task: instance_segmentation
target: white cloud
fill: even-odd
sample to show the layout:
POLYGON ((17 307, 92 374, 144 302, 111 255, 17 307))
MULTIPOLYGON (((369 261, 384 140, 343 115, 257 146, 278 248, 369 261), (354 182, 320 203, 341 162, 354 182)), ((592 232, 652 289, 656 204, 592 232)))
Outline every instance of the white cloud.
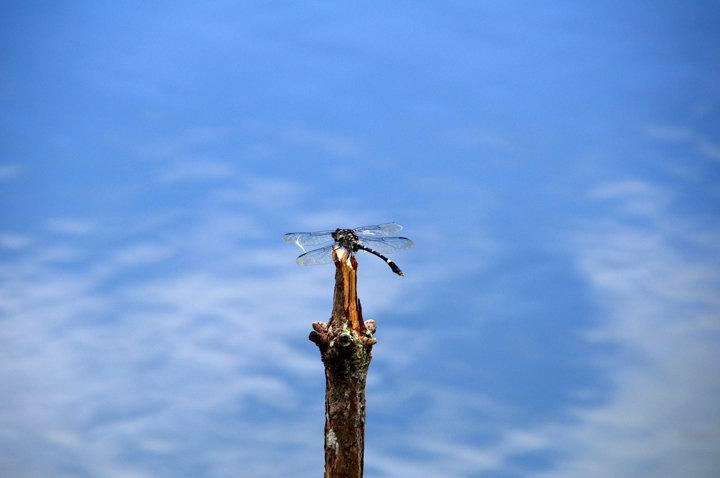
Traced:
POLYGON ((299 196, 302 190, 296 183, 283 179, 272 177, 262 177, 252 176, 250 177, 243 177, 235 187, 218 190, 215 194, 218 201, 225 206, 231 206, 238 203, 245 205, 250 205, 264 210, 271 209, 276 209, 292 202, 299 196))
POLYGON ((151 141, 138 142, 131 148, 137 153, 144 156, 163 159, 172 159, 186 155, 188 150, 209 144, 218 143, 228 137, 232 132, 227 128, 207 127, 197 127, 184 131, 175 136, 151 141))
POLYGON ((0 164, 0 181, 4 181, 11 180, 19 176, 22 172, 22 167, 18 164, 0 164))
MULTIPOLYGON (((0 269, 0 310, 2 314, 0 381, 6 391, 0 401, 0 430, 13 430, 0 435, 0 471, 19 477, 62 475, 62 469, 71 469, 73 476, 149 476, 155 459, 216 470, 224 467, 240 469, 244 459, 249 470, 259 467, 258 454, 269 453, 267 463, 278 461, 271 455, 284 445, 292 448, 297 463, 303 463, 322 437, 308 434, 322 427, 322 390, 317 390, 317 407, 309 410, 301 380, 311 378, 321 385, 322 368, 317 351, 307 339, 311 322, 327 315, 314 301, 312 273, 299 289, 289 266, 286 274, 259 274, 247 265, 226 228, 235 218, 209 217, 207 223, 184 225, 175 244, 147 241, 110 250, 90 262, 81 253, 73 267, 45 259, 55 246, 36 240, 26 259, 0 269), (257 410, 278 418, 258 423, 257 410), (164 270, 166 260, 172 257, 181 262, 172 269, 164 270), (263 429, 265 443, 253 443, 263 429), (197 261, 186 258, 190 252, 204 259, 197 261), (131 465, 126 460, 128 453, 136 456, 131 465), (211 257, 224 257, 224 262, 212 262, 211 257), (293 415, 292 424, 279 417, 293 415)), ((51 221, 51 228, 76 235, 93 229, 90 224, 64 219, 51 221)), ((277 270, 277 264, 260 264, 266 270, 277 270)))
POLYGON ((450 145, 462 149, 476 150, 478 149, 502 152, 513 152, 519 149, 518 142, 510 140, 505 134, 488 129, 478 128, 477 129, 463 130, 450 132, 447 136, 447 140, 450 145))
MULTIPOLYGON (((535 424, 502 426, 498 436, 482 445, 469 446, 461 430, 464 416, 478 416, 472 409, 482 409, 482 416, 505 417, 509 412, 487 397, 458 390, 441 390, 405 383, 396 386, 405 394, 379 395, 370 387, 375 407, 386 407, 418 397, 431 402, 422 418, 405 430, 406 442, 368 444, 368 464, 375 477, 435 476, 466 477, 500 472, 519 477, 529 472, 515 461, 526 454, 552 457, 547 472, 533 472, 534 476, 553 478, 651 476, 661 478, 712 476, 720 466, 720 379, 718 372, 720 360, 720 264, 707 258, 720 257, 720 230, 696 218, 671 216, 657 199, 670 196, 656 186, 639 181, 624 181, 601 186, 590 193, 590 197, 607 202, 611 218, 582 223, 576 246, 578 269, 589 287, 601 315, 597 327, 584 333, 585 341, 612 345, 608 354, 588 358, 610 386, 590 405, 568 404, 563 412, 535 424), (658 205, 645 211, 652 220, 642 223, 626 222, 614 213, 627 210, 627 203, 635 200, 658 205), (687 236, 702 235, 703 241, 688 241, 687 236)), ((498 432, 493 421, 485 433, 498 432)), ((376 373, 370 384, 385 379, 376 373)))
POLYGON ((47 221, 47 227, 51 230, 58 233, 70 235, 81 236, 90 234, 94 232, 96 228, 94 223, 88 220, 73 218, 53 218, 47 221))
POLYGON ((647 134, 651 137, 666 142, 689 144, 695 151, 708 159, 715 160, 720 160, 720 146, 704 136, 684 127, 652 126, 647 128, 647 134))
POLYGON ((666 207, 671 198, 669 193, 644 181, 636 179, 628 180, 618 181, 602 185, 590 191, 588 195, 591 199, 610 200, 617 201, 614 205, 621 212, 637 215, 650 216, 656 215, 666 207))
POLYGON ((180 161, 167 165, 160 176, 160 180, 164 182, 198 181, 203 180, 229 178, 233 173, 233 168, 231 164, 223 161, 199 158, 197 159, 180 161))
MULTIPOLYGON (((589 226, 579 241, 579 268, 594 292, 598 306, 606 313, 603 321, 587 338, 617 345, 620 353, 604 360, 607 375, 613 386, 609 401, 595 407, 575 409, 570 426, 549 425, 539 431, 548 435, 566 457, 547 477, 607 477, 652 476, 656 477, 709 476, 718 469, 720 445, 720 380, 717 369, 720 359, 720 306, 716 293, 720 286, 720 268, 707 257, 719 257, 720 231, 714 231, 717 240, 711 249, 692 251, 683 249, 684 236, 706 232, 709 225, 686 218, 675 218, 661 210, 650 228, 610 221, 589 226)), ((619 197, 613 191, 650 201, 658 194, 655 188, 637 183, 608 184, 601 189, 609 194, 594 194, 600 198, 619 197)))
MULTIPOLYGON (((280 258, 282 245, 245 249, 241 246, 267 236, 263 222, 235 211, 219 210, 192 224, 162 225, 164 234, 132 232, 146 238, 105 251, 102 258, 83 263, 82 249, 73 250, 77 269, 48 259, 56 246, 35 239, 27 259, 0 270, 2 314, 0 381, 8 392, 0 400, 0 431, 0 446, 17 453, 12 476, 48 475, 72 463, 84 470, 75 476, 106 476, 111 469, 118 476, 148 476, 156 461, 204 467, 223 477, 242 464, 248 476, 262 476, 287 446, 294 460, 316 470, 322 469, 322 369, 316 348, 306 340, 311 322, 328 318, 332 275, 327 268, 299 268, 291 264, 297 249, 280 258), (130 467, 123 458, 130 454, 140 457, 130 467)), ((635 180, 602 185, 589 194, 620 212, 632 201, 650 205, 642 213, 653 219, 642 226, 625 224, 619 216, 585 223, 577 244, 578 265, 605 316, 602 326, 585 334, 587 340, 613 343, 621 351, 597 365, 614 387, 605 403, 565 410, 567 415, 536 424, 493 427, 494 436, 483 445, 466 443, 469 427, 466 416, 508 416, 507 405, 469 389, 455 390, 397 377, 417 360, 412 350, 433 353, 433 333, 380 324, 379 338, 392 374, 373 368, 368 391, 374 410, 391 409, 413 398, 429 402, 428 413, 401 433, 367 445, 367 467, 377 476, 471 476, 498 471, 523 474, 514 457, 546 452, 564 457, 549 476, 638 476, 638 469, 665 469, 653 476, 669 478, 683 465, 699 473, 710 466, 718 444, 714 403, 720 399, 720 385, 710 364, 718 363, 718 267, 704 259, 717 256, 718 233, 705 225, 668 216, 665 208, 672 195, 651 184, 635 180), (701 253, 682 250, 689 243, 701 253)), ((360 286, 368 298, 366 310, 377 312, 400 302, 403 282, 372 281, 360 286)), ((259 179, 251 189, 259 197, 266 188, 288 196, 296 193, 291 184, 259 179)), ((79 227, 66 218, 53 228, 77 233, 94 230, 92 224, 79 227)), ((442 265, 445 270, 464 274, 462 256, 442 265)), ((252 199, 220 195, 223 206, 252 199)), ((332 213, 313 217, 331 223, 332 213)), ((418 279, 435 275, 418 271, 418 279)))
POLYGON ((14 250, 21 250, 26 248, 32 243, 32 239, 28 236, 20 234, 5 233, 0 235, 0 247, 5 249, 14 250))
POLYGON ((115 260, 119 263, 127 265, 140 265, 163 261, 172 256, 175 252, 173 248, 164 244, 152 243, 141 243, 127 246, 119 250, 115 254, 115 260))
POLYGON ((344 137, 324 132, 316 132, 301 128, 295 127, 288 129, 286 135, 286 139, 293 144, 309 146, 328 153, 338 156, 351 156, 356 155, 360 152, 360 147, 354 140, 344 137))

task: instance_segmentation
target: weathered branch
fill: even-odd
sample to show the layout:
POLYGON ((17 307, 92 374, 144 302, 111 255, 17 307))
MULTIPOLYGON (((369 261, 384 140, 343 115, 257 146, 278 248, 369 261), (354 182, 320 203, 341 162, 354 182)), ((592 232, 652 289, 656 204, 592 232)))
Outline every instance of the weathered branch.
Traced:
POLYGON ((332 315, 328 323, 322 322, 313 322, 309 339, 319 347, 325 368, 326 382, 325 410, 326 414, 325 429, 325 478, 361 478, 363 474, 365 407, 365 389, 367 373, 371 358, 371 350, 376 341, 372 336, 376 327, 373 320, 363 321, 361 308, 356 291, 356 277, 357 263, 354 257, 348 254, 346 249, 340 248, 332 252, 336 267, 335 284, 332 315))

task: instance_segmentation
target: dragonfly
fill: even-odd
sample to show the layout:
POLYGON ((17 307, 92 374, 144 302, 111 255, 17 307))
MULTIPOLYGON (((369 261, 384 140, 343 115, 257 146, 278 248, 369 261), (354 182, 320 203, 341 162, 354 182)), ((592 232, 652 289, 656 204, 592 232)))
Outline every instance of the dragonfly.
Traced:
POLYGON ((382 254, 397 252, 412 247, 413 243, 410 239, 403 237, 389 237, 399 232, 403 226, 392 222, 369 226, 364 226, 353 229, 341 229, 313 232, 299 232, 289 233, 282 236, 283 242, 297 244, 305 252, 296 259, 297 264, 305 266, 310 265, 324 264, 332 262, 332 249, 340 247, 344 248, 353 253, 362 250, 378 257, 385 261, 394 273, 404 276, 400 268, 390 259, 382 254), (314 250, 306 251, 305 247, 316 246, 327 243, 332 243, 323 247, 314 250))

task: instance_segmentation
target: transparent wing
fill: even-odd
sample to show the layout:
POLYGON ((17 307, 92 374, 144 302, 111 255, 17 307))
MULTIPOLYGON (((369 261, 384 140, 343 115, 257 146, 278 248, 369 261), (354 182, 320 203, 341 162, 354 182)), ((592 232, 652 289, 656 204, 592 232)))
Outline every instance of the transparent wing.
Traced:
MULTIPOLYGON (((300 232, 288 233, 282 236, 282 240, 287 243, 296 244, 300 246, 310 246, 333 242, 332 234, 335 230, 326 230, 328 231, 308 232, 300 232)), ((393 222, 370 226, 364 226, 353 229, 353 232, 359 235, 378 236, 389 236, 402 230, 402 226, 393 222)))
POLYGON ((322 244, 329 242, 334 242, 331 234, 334 230, 332 231, 306 232, 298 232, 285 234, 282 236, 282 240, 287 243, 296 244, 300 246, 310 246, 322 244))
POLYGON ((393 253, 412 247, 413 243, 410 239, 403 237, 361 237, 358 242, 367 247, 380 253, 393 253))
POLYGON ((297 264, 305 266, 309 265, 313 265, 324 264, 332 262, 332 251, 333 245, 328 245, 328 246, 308 252, 299 256, 296 260, 297 264))
POLYGON ((353 232, 359 235, 382 236, 389 236, 397 233, 402 230, 402 226, 393 222, 389 222, 378 225, 370 226, 364 226, 357 228, 353 229, 353 232))

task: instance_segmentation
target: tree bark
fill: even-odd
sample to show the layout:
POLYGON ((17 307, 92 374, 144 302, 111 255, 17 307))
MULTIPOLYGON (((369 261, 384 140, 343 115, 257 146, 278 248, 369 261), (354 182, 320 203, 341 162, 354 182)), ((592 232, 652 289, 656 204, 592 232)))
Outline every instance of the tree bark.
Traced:
POLYGON ((367 373, 371 358, 372 346, 377 342, 372 336, 375 330, 375 321, 363 321, 361 308, 356 291, 356 279, 357 261, 345 249, 339 248, 332 252, 336 267, 335 284, 332 315, 329 322, 315 322, 309 338, 319 347, 325 368, 326 384, 325 407, 325 478, 362 478, 363 472, 365 411, 365 389, 367 373))

